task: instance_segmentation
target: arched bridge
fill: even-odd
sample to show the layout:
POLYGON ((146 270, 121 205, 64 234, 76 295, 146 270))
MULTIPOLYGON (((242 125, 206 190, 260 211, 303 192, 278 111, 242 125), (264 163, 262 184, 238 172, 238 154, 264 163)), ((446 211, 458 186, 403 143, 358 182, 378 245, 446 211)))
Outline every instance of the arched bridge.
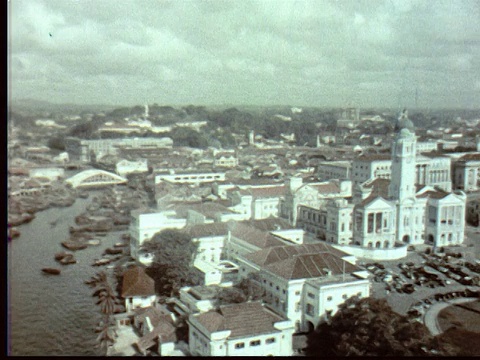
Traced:
POLYGON ((68 183, 74 188, 83 187, 94 186, 98 186, 120 184, 126 183, 127 179, 119 175, 102 170, 93 169, 89 169, 79 173, 68 179, 65 181, 68 183))

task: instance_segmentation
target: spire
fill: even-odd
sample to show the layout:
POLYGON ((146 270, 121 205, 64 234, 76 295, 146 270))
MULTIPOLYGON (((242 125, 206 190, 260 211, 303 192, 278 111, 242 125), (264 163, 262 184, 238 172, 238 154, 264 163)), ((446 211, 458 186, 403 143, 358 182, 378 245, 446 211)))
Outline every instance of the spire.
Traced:
POLYGON ((413 133, 415 132, 415 128, 413 123, 408 117, 408 112, 406 108, 405 108, 400 115, 395 125, 395 129, 393 130, 397 133, 400 133, 403 129, 407 129, 409 132, 413 133))

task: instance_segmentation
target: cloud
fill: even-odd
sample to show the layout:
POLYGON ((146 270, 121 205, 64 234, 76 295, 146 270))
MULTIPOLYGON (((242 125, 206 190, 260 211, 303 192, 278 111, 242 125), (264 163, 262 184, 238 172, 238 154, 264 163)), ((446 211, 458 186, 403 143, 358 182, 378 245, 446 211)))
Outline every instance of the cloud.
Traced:
POLYGON ((16 0, 9 3, 9 78, 12 97, 30 97, 61 102, 100 102, 120 104, 144 103, 146 96, 158 103, 292 104, 337 106, 354 100, 360 106, 394 106, 399 102, 397 93, 423 87, 424 101, 432 106, 479 106, 472 101, 480 95, 478 87, 480 46, 480 4, 473 0, 403 1, 391 0, 325 1, 261 0, 233 1, 211 0, 160 1, 152 0, 95 1, 91 0, 16 0))

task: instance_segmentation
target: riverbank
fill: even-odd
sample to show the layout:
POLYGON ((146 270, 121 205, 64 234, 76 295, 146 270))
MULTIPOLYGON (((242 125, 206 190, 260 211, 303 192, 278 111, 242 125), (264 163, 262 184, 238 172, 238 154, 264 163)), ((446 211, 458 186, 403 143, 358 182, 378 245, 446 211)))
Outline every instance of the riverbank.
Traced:
POLYGON ((110 232, 99 238, 100 242, 98 246, 90 246, 83 250, 75 252, 76 264, 59 265, 54 255, 63 251, 61 244, 69 233, 69 227, 75 224, 74 218, 84 211, 91 201, 91 199, 77 199, 72 206, 60 209, 52 208, 38 212, 32 222, 20 226, 21 234, 18 241, 8 242, 8 354, 15 356, 95 356, 102 355, 96 347, 96 336, 94 328, 102 318, 91 295, 91 289, 83 283, 99 270, 91 265, 107 248, 111 248, 122 239, 123 232, 110 232), (53 276, 42 273, 41 268, 61 268, 61 275, 53 276))

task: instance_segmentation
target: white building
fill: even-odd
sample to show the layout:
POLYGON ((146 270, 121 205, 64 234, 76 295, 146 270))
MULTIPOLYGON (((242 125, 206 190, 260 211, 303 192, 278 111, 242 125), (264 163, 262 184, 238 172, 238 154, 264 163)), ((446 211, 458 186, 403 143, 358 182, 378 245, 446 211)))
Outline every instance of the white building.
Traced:
POLYGON ((327 181, 333 179, 351 179, 351 171, 352 165, 350 161, 324 161, 320 163, 319 162, 317 175, 320 181, 327 181))
POLYGON ((143 244, 148 241, 157 233, 166 229, 179 229, 185 227, 188 219, 177 216, 176 211, 167 211, 157 212, 153 210, 145 209, 136 209, 131 212, 131 220, 129 229, 130 237, 130 253, 133 258, 138 259, 142 253, 140 251, 143 244))
POLYGON ((195 184, 202 184, 207 183, 220 182, 225 181, 225 172, 207 172, 184 171, 180 172, 159 173, 155 175, 155 185, 163 181, 167 181, 172 183, 195 184))
POLYGON ((135 266, 126 270, 123 275, 122 290, 122 296, 125 300, 125 307, 127 313, 139 308, 144 308, 155 305, 156 300, 155 285, 154 280, 145 273, 145 269, 143 267, 135 266))
POLYGON ((271 247, 238 257, 237 261, 241 266, 240 274, 244 277, 253 272, 258 272, 260 279, 260 284, 265 290, 264 301, 270 305, 276 312, 294 322, 296 331, 309 331, 330 314, 334 314, 338 309, 338 305, 342 303, 348 298, 355 295, 362 297, 369 297, 370 281, 366 278, 367 274, 354 264, 355 258, 324 243, 304 245, 287 245, 271 247))
POLYGON ((214 160, 213 165, 216 167, 234 168, 234 167, 238 166, 238 158, 235 153, 236 152, 228 152, 224 151, 222 152, 218 152, 214 153, 214 160))
POLYGON ((146 159, 140 159, 142 160, 134 161, 122 160, 116 163, 116 171, 120 176, 124 176, 128 174, 137 173, 147 173, 148 171, 148 163, 146 159))
POLYGON ((247 219, 252 219, 256 220, 261 219, 265 219, 271 217, 277 217, 279 214, 280 201, 284 199, 286 190, 285 184, 280 184, 282 185, 263 187, 253 187, 245 189, 233 189, 227 192, 227 198, 232 201, 231 209, 244 214, 247 215, 247 219))
POLYGON ((159 138, 152 137, 129 138, 110 139, 88 140, 84 140, 70 137, 65 140, 66 149, 71 159, 87 162, 92 161, 92 156, 98 159, 106 155, 117 155, 119 149, 148 149, 171 148, 173 145, 173 140, 167 137, 159 138))
POLYGON ((352 194, 352 183, 348 180, 332 180, 328 182, 303 183, 303 179, 299 177, 291 177, 287 182, 287 188, 284 200, 281 201, 279 214, 283 218, 289 220, 291 224, 296 225, 298 217, 298 211, 300 206, 306 206, 319 209, 330 199, 338 199, 350 197, 352 194))
POLYGON ((455 189, 463 190, 467 192, 476 191, 480 189, 480 153, 474 153, 472 154, 467 154, 463 156, 454 163, 454 185, 455 189))
POLYGON ((218 310, 214 310, 204 313, 190 315, 188 320, 189 328, 189 349, 191 354, 195 356, 291 356, 293 352, 292 345, 292 337, 294 330, 292 322, 281 317, 259 302, 249 302, 247 303, 221 306, 218 310))
MULTIPOLYGON (((449 157, 445 156, 427 156, 419 155, 415 157, 414 178, 417 185, 425 185, 438 186, 447 191, 451 191, 451 161, 449 157)), ((373 179, 392 179, 392 160, 390 154, 377 154, 373 155, 361 156, 353 161, 351 173, 354 184, 360 184, 373 179)))
POLYGON ((63 168, 34 168, 29 170, 29 176, 33 178, 44 177, 42 178, 47 178, 52 181, 57 180, 58 180, 64 177, 65 173, 63 168))
POLYGON ((428 152, 437 151, 438 149, 438 140, 430 140, 428 141, 421 142, 417 141, 416 144, 416 154, 419 155, 423 153, 428 152))
POLYGON ((344 251, 356 256, 380 260, 391 260, 405 257, 407 253, 407 246, 426 243, 436 246, 461 245, 464 236, 466 195, 460 192, 452 193, 448 192, 451 183, 445 180, 449 175, 450 157, 439 157, 434 160, 420 155, 417 161, 415 130, 405 111, 395 125, 395 136, 392 145, 392 158, 389 170, 385 159, 370 159, 370 161, 357 161, 358 171, 369 172, 373 169, 391 172, 391 180, 380 176, 371 176, 368 181, 354 186, 353 205, 344 201, 330 202, 328 206, 306 203, 298 207, 297 223, 306 230, 335 244, 344 251), (438 186, 416 184, 419 178, 424 182, 432 182, 438 186), (367 167, 359 167, 363 162, 367 167), (383 164, 375 163, 382 160, 383 164), (343 231, 339 232, 338 225, 343 231))

